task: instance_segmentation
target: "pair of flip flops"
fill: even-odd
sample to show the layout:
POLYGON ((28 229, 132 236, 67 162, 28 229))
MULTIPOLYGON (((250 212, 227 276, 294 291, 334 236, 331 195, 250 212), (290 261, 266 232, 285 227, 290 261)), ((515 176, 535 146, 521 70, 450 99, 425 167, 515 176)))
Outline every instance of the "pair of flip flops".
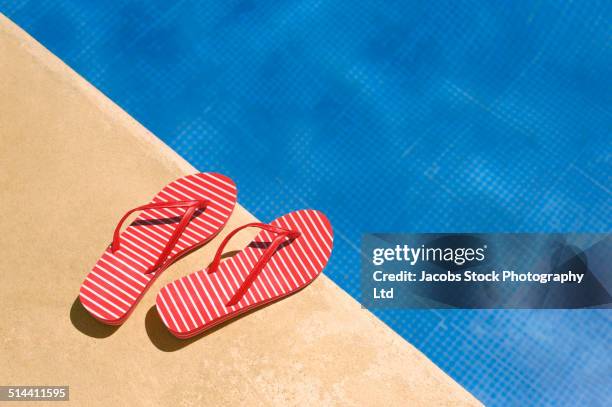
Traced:
MULTIPOLYGON (((270 223, 252 223, 244 225, 230 232, 221 244, 211 264, 206 268, 176 280, 162 288, 157 296, 156 306, 163 323, 174 336, 181 338, 189 338, 243 313, 295 293, 309 284, 322 272, 331 254, 333 242, 333 232, 330 222, 323 213, 315 210, 299 210, 280 217, 270 223), (262 229, 249 245, 233 257, 221 262, 224 247, 235 234, 250 227, 262 229)), ((126 320, 147 290, 164 270, 183 256, 207 243, 223 229, 236 205, 237 187, 230 178, 216 173, 200 173, 180 178, 165 186, 149 203, 130 210, 122 218, 115 229, 112 242, 99 259, 81 286, 79 297, 84 308, 94 317, 105 324, 118 325, 126 320), (129 215, 137 211, 142 213, 122 232, 121 227, 129 215)))

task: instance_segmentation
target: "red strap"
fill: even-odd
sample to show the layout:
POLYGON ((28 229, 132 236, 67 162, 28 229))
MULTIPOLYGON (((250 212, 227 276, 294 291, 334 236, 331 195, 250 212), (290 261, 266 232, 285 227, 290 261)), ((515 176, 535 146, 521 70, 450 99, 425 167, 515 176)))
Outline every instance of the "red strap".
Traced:
POLYGON ((178 201, 151 203, 132 209, 125 214, 121 219, 115 229, 113 237, 113 241, 111 247, 111 253, 120 249, 120 230, 122 225, 131 213, 148 209, 171 208, 188 208, 182 216, 180 221, 153 267, 146 271, 145 274, 148 274, 154 271, 163 264, 174 247, 196 210, 205 208, 211 201, 204 199, 194 200, 178 201))
POLYGON ((256 227, 274 233, 279 234, 272 241, 269 246, 257 262, 241 286, 235 292, 226 305, 228 307, 237 304, 253 283, 258 275, 274 254, 282 242, 286 239, 293 240, 300 236, 300 232, 278 227, 272 225, 261 223, 249 223, 237 228, 227 235, 220 245, 212 262, 208 268, 208 273, 213 273, 217 271, 220 263, 223 250, 228 242, 235 234, 244 229, 250 227, 256 227))

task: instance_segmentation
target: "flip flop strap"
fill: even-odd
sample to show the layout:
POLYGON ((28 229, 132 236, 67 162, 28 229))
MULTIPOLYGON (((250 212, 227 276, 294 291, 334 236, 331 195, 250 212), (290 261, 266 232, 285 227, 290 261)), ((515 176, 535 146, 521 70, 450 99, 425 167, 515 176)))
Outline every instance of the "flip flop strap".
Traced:
POLYGON ((220 263, 222 254, 225 247, 229 240, 240 231, 246 228, 253 227, 259 228, 277 234, 263 254, 259 259, 245 280, 232 296, 226 305, 227 307, 236 305, 254 282, 258 275, 274 254, 278 248, 285 239, 294 239, 300 236, 300 232, 271 225, 262 223, 249 223, 235 229, 227 235, 220 245, 212 262, 208 268, 208 273, 213 273, 217 271, 220 263))
POLYGON ((183 214, 177 227, 176 227, 157 260, 155 264, 144 273, 148 274, 154 271, 164 263, 188 224, 196 210, 204 208, 211 202, 205 199, 198 200, 172 201, 166 202, 149 203, 129 210, 120 220, 115 229, 111 246, 111 252, 115 252, 120 249, 121 242, 120 235, 121 228, 128 216, 137 211, 141 211, 149 209, 180 208, 187 208, 183 214))

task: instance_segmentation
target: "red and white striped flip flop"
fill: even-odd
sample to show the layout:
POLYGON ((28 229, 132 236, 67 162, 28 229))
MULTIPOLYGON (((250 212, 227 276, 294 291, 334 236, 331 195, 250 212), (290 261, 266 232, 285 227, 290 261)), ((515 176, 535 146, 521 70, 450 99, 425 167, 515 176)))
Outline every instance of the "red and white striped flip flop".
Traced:
POLYGON ((79 297, 82 304, 92 316, 104 323, 114 325, 123 323, 152 283, 166 268, 181 257, 211 240, 225 225, 236 204, 237 192, 234 182, 228 177, 214 173, 199 173, 178 179, 167 185, 156 195, 150 203, 133 209, 127 212, 116 227, 112 243, 101 256, 81 286, 79 297), (140 216, 121 233, 119 229, 130 214, 141 210, 140 216))
POLYGON ((172 334, 180 338, 188 338, 250 310, 292 294, 307 286, 322 272, 331 254, 333 243, 332 225, 323 213, 313 210, 301 210, 284 215, 269 224, 257 223, 247 224, 232 231, 221 244, 212 263, 208 268, 176 280, 162 288, 156 299, 156 306, 163 322, 172 334), (255 227, 263 229, 244 250, 220 264, 221 256, 226 243, 239 231, 248 227, 255 227))

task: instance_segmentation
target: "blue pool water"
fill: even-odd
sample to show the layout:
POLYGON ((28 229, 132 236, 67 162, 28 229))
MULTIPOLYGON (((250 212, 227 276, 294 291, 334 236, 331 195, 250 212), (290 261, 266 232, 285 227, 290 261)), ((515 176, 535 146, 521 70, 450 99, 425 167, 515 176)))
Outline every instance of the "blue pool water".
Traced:
MULTIPOLYGON (((584 231, 611 232, 612 203, 612 3, 608 1, 570 2, 546 1, 491 3, 482 0, 435 2, 365 1, 224 1, 212 2, 160 1, 0 1, 2 11, 202 171, 221 171, 238 183, 240 203, 264 221, 293 210, 310 206, 327 212, 337 233, 334 255, 325 273, 352 296, 359 298, 359 245, 362 232, 406 231, 584 231)), ((612 313, 600 310, 578 311, 383 311, 375 313, 483 402, 493 405, 522 404, 612 405, 612 313)))

